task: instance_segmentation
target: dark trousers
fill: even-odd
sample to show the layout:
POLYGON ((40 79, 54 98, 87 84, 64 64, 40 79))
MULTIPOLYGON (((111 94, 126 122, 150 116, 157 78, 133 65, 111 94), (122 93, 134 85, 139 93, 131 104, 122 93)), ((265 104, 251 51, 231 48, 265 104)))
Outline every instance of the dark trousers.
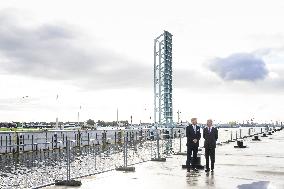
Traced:
POLYGON ((215 148, 205 148, 205 153, 206 165, 206 169, 209 170, 209 158, 210 156, 211 165, 211 169, 214 169, 215 157, 215 148))
POLYGON ((188 147, 187 150, 187 159, 186 164, 188 169, 190 169, 190 164, 190 162, 192 166, 191 166, 192 168, 196 168, 195 166, 197 161, 197 157, 198 147, 188 147), (193 152, 193 156, 192 158, 192 154, 193 152))

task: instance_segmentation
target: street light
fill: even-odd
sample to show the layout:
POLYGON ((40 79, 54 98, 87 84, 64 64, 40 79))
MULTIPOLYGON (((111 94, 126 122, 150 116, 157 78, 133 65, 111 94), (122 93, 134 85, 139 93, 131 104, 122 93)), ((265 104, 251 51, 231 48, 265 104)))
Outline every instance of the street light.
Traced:
POLYGON ((132 115, 130 116, 131 120, 131 128, 132 126, 132 115))
POLYGON ((180 120, 180 113, 181 113, 178 109, 177 115, 178 113, 178 122, 177 120, 178 124, 180 120))
MULTIPOLYGON (((27 96, 22 96, 20 102, 24 104, 24 103, 28 102, 29 98, 30 100, 29 96, 25 95, 27 96)), ((23 120, 21 126, 24 127, 24 122, 23 120)))

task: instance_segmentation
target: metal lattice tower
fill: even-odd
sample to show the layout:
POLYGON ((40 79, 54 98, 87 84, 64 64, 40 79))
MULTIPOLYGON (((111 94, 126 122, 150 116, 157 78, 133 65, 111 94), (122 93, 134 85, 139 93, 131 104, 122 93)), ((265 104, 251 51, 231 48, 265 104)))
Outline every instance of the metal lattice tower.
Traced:
POLYGON ((173 114, 172 101, 172 34, 165 30, 161 35, 154 40, 154 123, 159 123, 157 124, 168 126, 172 125, 173 114))

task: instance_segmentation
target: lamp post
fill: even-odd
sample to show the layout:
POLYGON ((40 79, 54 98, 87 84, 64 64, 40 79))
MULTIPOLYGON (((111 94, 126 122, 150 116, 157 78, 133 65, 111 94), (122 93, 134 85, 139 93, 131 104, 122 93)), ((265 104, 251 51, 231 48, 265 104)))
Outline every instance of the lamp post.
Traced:
MULTIPOLYGON (((25 103, 27 100, 28 102, 29 96, 24 96, 22 97, 21 98, 22 101, 23 99, 22 103, 25 103)), ((24 120, 21 125, 23 128, 24 126, 24 120)))
POLYGON ((82 105, 80 105, 78 113, 78 128, 80 125, 80 112, 82 107, 80 106, 82 105))
POLYGON ((117 118, 117 126, 118 124, 118 115, 119 117, 118 111, 118 107, 117 109, 117 116, 116 114, 117 118))
POLYGON ((180 113, 181 113, 178 109, 177 115, 178 113, 178 122, 177 120, 178 124, 180 120, 180 113))
POLYGON ((55 129, 58 129, 58 113, 59 115, 58 111, 59 107, 59 103, 58 100, 59 96, 57 93, 56 99, 57 113, 56 118, 56 122, 55 129))
POLYGON ((132 115, 130 116, 131 120, 131 128, 132 126, 132 115))

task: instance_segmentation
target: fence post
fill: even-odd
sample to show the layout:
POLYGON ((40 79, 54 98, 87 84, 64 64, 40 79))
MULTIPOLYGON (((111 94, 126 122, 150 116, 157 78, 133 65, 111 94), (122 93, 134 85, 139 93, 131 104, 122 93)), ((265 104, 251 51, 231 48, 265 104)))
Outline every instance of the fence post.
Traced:
POLYGON ((123 151, 124 161, 124 165, 116 168, 117 171, 122 171, 131 172, 135 171, 135 167, 128 167, 128 161, 127 163, 128 155, 128 149, 127 145, 128 141, 128 137, 126 135, 124 138, 124 147, 123 151))
MULTIPOLYGON (((55 185, 66 186, 80 186, 82 185, 81 181, 71 180, 71 164, 70 160, 71 152, 70 154, 71 146, 71 142, 72 141, 68 140, 66 142, 66 157, 67 161, 66 163, 67 167, 66 165, 67 176, 66 180, 60 180, 62 181, 57 180, 55 181, 55 185)), ((75 141, 73 142, 77 142, 79 141, 75 141)))
POLYGON ((66 152, 67 158, 67 181, 71 180, 70 179, 70 166, 71 168, 70 163, 70 140, 68 140, 67 143, 67 154, 66 152))
POLYGON ((157 156, 159 157, 155 158, 152 158, 151 161, 165 162, 166 160, 166 158, 161 158, 160 153, 160 140, 159 142, 160 138, 159 131, 160 130, 156 129, 157 143, 157 156))

